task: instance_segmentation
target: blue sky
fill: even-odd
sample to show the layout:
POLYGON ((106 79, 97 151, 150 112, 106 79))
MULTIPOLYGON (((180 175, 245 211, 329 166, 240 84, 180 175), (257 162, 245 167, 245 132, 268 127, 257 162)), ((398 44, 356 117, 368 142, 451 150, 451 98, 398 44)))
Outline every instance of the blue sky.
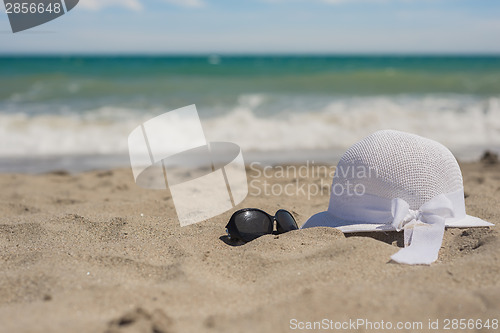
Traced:
POLYGON ((77 7, 65 15, 46 24, 24 32, 12 34, 4 8, 0 14, 0 54, 19 53, 36 54, 45 53, 70 54, 93 53, 154 53, 384 53, 500 53, 500 1, 493 0, 276 0, 81 0, 77 7))

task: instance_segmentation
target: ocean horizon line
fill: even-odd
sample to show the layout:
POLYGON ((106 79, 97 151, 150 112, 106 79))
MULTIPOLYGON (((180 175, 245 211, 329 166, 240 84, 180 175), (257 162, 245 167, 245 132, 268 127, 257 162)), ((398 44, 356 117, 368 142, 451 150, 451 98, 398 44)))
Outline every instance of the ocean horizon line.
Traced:
POLYGON ((82 52, 80 53, 0 53, 0 58, 22 57, 23 58, 65 58, 69 57, 102 58, 134 58, 138 57, 145 58, 165 58, 188 57, 197 58, 218 56, 219 57, 232 57, 236 58, 243 57, 279 57, 302 58, 317 58, 321 57, 328 58, 345 58, 349 57, 358 58, 452 58, 467 58, 471 57, 478 58, 500 58, 500 53, 477 52, 465 53, 454 53, 450 52, 434 53, 429 52, 401 53, 393 52, 395 53, 370 53, 358 52, 360 53, 327 52, 323 53, 319 52, 306 52, 302 53, 298 52, 235 52, 160 52, 156 53, 126 52, 115 53, 99 52, 82 52))

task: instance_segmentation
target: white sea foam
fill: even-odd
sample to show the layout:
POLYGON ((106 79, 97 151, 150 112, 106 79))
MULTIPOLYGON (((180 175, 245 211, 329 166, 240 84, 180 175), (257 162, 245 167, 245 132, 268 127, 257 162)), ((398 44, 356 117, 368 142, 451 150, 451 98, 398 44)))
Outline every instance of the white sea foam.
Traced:
POLYGON ((458 152, 471 147, 492 148, 500 146, 500 98, 492 98, 481 100, 429 96, 420 98, 408 98, 368 97, 335 100, 320 108, 305 110, 301 112, 284 110, 275 116, 265 118, 256 116, 251 107, 243 105, 234 108, 232 112, 221 118, 208 120, 204 123, 207 135, 211 140, 229 140, 237 143, 245 149, 260 151, 272 150, 321 149, 336 148, 345 149, 368 134, 380 129, 396 129, 414 133, 437 140, 458 152))
MULTIPOLYGON (((482 149, 500 147, 500 97, 483 98, 460 96, 421 96, 332 98, 313 107, 299 106, 280 102, 280 111, 266 112, 268 95, 247 95, 241 97, 237 105, 231 106, 211 117, 203 116, 204 105, 197 106, 202 116, 202 124, 208 141, 230 141, 239 144, 244 151, 255 152, 327 149, 345 149, 368 134, 379 129, 397 129, 422 135, 436 140, 457 151, 476 147, 478 156, 482 149)), ((117 107, 103 107, 92 111, 76 113, 34 115, 30 116, 23 113, 0 112, 0 157, 29 157, 53 155, 104 154, 127 154, 127 137, 132 130, 146 120, 170 110, 164 109, 154 109, 147 112, 117 107)), ((186 126, 180 118, 175 127, 181 134, 186 126)))

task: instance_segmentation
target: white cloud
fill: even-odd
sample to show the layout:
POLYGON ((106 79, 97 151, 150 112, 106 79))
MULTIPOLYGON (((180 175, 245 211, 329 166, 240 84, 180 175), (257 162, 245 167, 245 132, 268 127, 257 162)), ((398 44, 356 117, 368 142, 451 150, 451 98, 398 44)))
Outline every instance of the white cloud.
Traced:
MULTIPOLYGON (((84 8, 84 9, 97 11, 107 7, 119 7, 134 11, 139 11, 143 9, 143 4, 142 6, 141 0, 81 0, 79 3, 79 8, 84 8)), ((202 0, 162 0, 165 2, 176 6, 190 8, 200 8, 205 7, 206 3, 202 0)))
POLYGON ((336 5, 338 4, 359 3, 369 3, 382 4, 400 2, 407 3, 413 1, 411 0, 318 0, 318 1, 323 3, 336 5))
POLYGON ((106 7, 120 7, 128 9, 134 11, 139 11, 143 9, 143 7, 139 0, 81 0, 79 3, 79 8, 82 8, 95 11, 100 10, 106 7))
POLYGON ((343 4, 356 3, 379 3, 400 2, 408 2, 412 0, 261 0, 265 2, 276 3, 298 2, 314 1, 312 2, 321 3, 335 5, 343 4))
POLYGON ((205 6, 205 2, 202 0, 163 0, 166 2, 175 5, 183 7, 192 8, 200 8, 205 6))
POLYGON ((341 4, 345 3, 362 2, 370 2, 374 3, 381 2, 388 2, 384 0, 320 0, 318 1, 323 3, 330 4, 341 4))

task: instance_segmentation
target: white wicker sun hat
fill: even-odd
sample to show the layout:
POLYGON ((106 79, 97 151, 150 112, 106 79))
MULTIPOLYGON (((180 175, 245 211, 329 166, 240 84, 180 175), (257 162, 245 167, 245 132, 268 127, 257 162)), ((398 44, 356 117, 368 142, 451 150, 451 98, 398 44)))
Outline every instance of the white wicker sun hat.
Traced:
POLYGON ((319 227, 336 227, 345 233, 358 232, 399 231, 404 230, 405 247, 391 257, 394 261, 409 264, 430 264, 436 260, 441 246, 445 227, 488 227, 494 224, 466 214, 462 176, 460 168, 453 154, 443 145, 435 141, 412 134, 391 130, 382 130, 374 133, 354 145, 345 152, 337 166, 332 185, 328 210, 314 215, 306 221, 302 228, 319 227))

